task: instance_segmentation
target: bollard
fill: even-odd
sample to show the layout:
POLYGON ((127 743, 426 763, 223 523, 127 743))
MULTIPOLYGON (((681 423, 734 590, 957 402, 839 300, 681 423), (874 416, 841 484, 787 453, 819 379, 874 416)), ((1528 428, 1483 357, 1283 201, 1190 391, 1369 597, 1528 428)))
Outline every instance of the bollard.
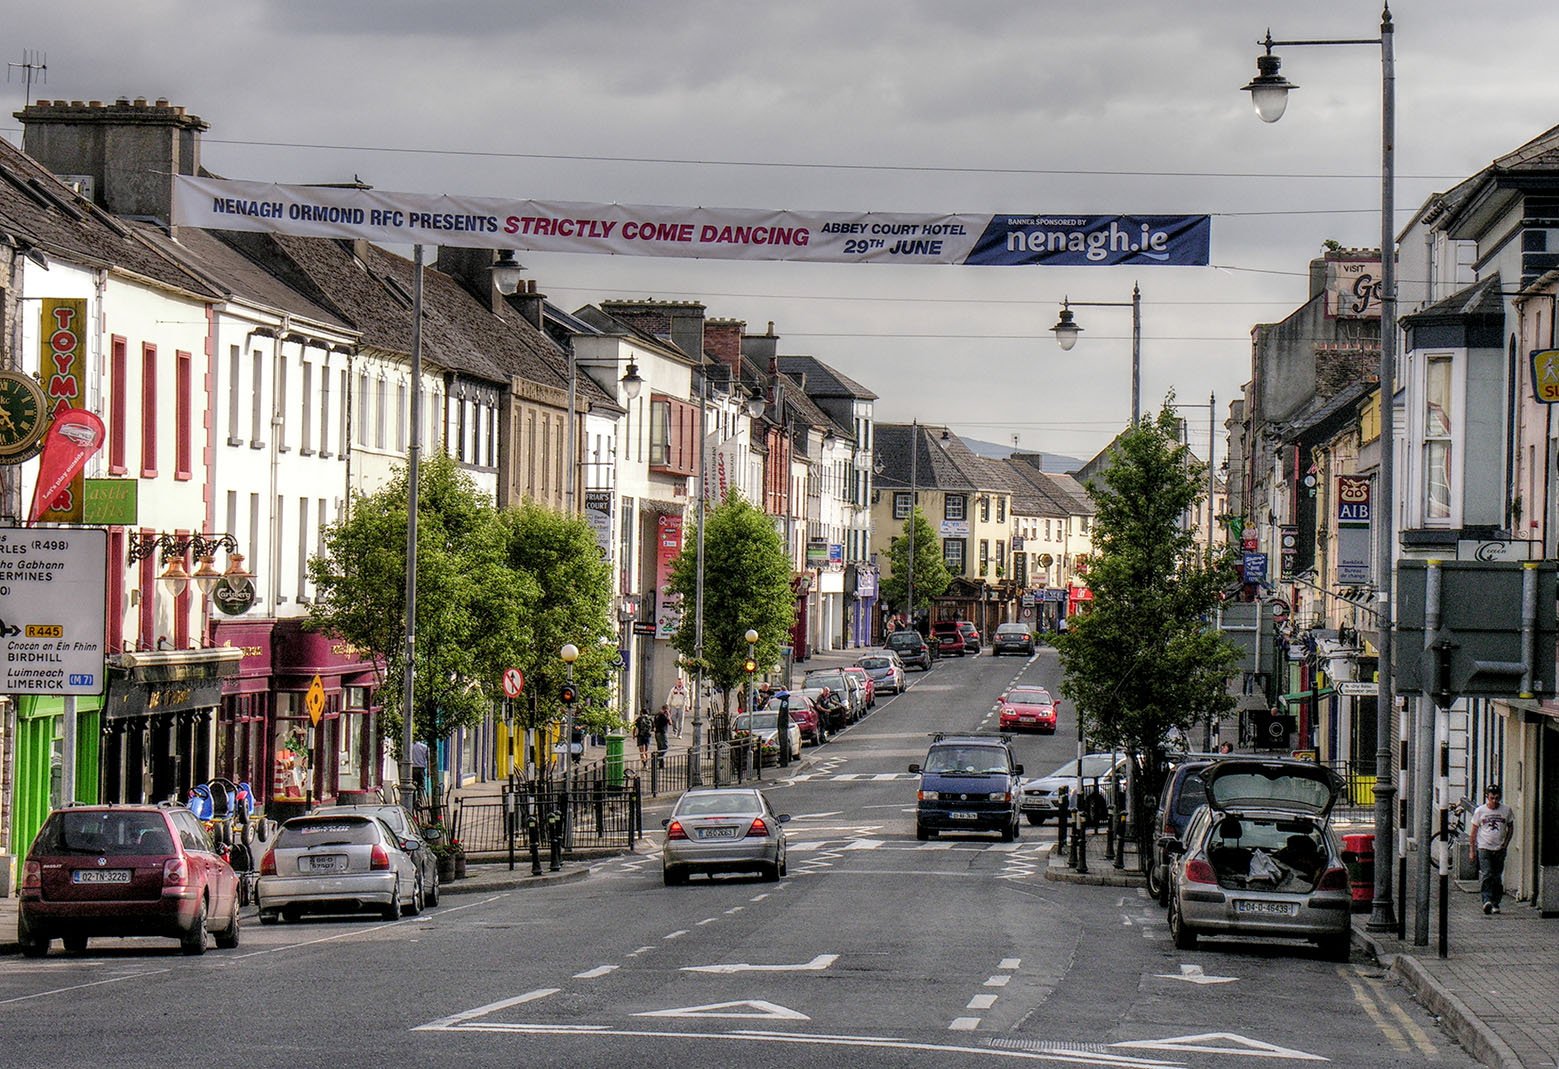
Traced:
POLYGON ((547 816, 550 857, 550 871, 561 871, 563 816, 562 812, 555 808, 547 816))
POLYGON ((535 816, 528 814, 526 818, 526 827, 531 863, 531 875, 536 876, 541 875, 543 870, 540 857, 540 839, 538 823, 535 816))
POLYGON ((1073 833, 1076 845, 1076 854, 1077 858, 1076 871, 1080 874, 1087 874, 1088 870, 1087 863, 1086 826, 1084 809, 1081 805, 1074 813, 1075 824, 1073 833))

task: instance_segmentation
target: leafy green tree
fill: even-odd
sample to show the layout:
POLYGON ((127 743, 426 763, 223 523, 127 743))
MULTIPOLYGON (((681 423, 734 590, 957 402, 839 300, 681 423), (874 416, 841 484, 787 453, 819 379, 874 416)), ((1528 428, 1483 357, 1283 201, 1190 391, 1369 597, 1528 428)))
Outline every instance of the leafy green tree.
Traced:
MULTIPOLYGON (((705 511, 703 665, 705 676, 726 693, 727 709, 731 688, 747 683, 744 663, 750 650, 744 636, 750 628, 760 636, 753 653, 760 669, 779 663, 779 647, 789 643, 795 616, 791 566, 773 519, 732 490, 721 503, 705 511)), ((697 531, 693 530, 675 564, 668 589, 683 596, 684 613, 681 627, 672 641, 675 648, 691 661, 696 658, 695 602, 697 567, 697 531)))
MULTIPOLYGON (((446 453, 429 455, 419 469, 416 651, 413 719, 415 735, 433 747, 456 729, 476 725, 489 710, 502 667, 509 662, 523 619, 541 597, 536 580, 509 567, 507 535, 496 510, 446 453)), ((348 519, 324 530, 325 553, 308 562, 318 595, 310 610, 309 626, 328 632, 371 652, 384 669, 378 696, 385 710, 380 726, 390 738, 400 740, 405 659, 406 545, 408 480, 402 468, 375 494, 354 496, 348 519)))
POLYGON ((890 575, 882 581, 881 588, 886 605, 892 608, 907 605, 908 596, 909 562, 913 545, 915 603, 911 612, 929 607, 931 599, 941 595, 951 583, 952 578, 945 565, 937 536, 917 504, 906 519, 903 534, 892 538, 888 552, 890 575))
POLYGON ((611 619, 611 568, 598 549, 594 532, 585 519, 528 502, 499 513, 507 544, 507 564, 519 575, 528 576, 538 586, 539 594, 529 605, 511 644, 510 663, 522 668, 527 683, 521 699, 532 728, 567 715, 559 696, 568 671, 558 654, 565 643, 573 643, 581 653, 574 666, 574 681, 580 696, 575 721, 596 732, 624 726, 611 704, 609 684, 618 675, 613 663, 617 650, 616 629, 611 619))
POLYGON ((1201 501, 1206 471, 1178 441, 1178 420, 1170 406, 1171 396, 1157 416, 1129 428, 1115 441, 1109 466, 1088 487, 1096 508, 1093 530, 1094 551, 1086 578, 1094 596, 1090 610, 1069 619, 1068 631, 1055 637, 1065 674, 1061 690, 1074 701, 1095 748, 1119 748, 1139 755, 1141 774, 1133 777, 1139 803, 1161 785, 1165 736, 1173 727, 1183 732, 1234 707, 1225 683, 1237 664, 1237 650, 1206 623, 1222 592, 1233 580, 1233 557, 1228 551, 1211 560, 1195 546, 1196 529, 1182 527, 1183 517, 1201 501))

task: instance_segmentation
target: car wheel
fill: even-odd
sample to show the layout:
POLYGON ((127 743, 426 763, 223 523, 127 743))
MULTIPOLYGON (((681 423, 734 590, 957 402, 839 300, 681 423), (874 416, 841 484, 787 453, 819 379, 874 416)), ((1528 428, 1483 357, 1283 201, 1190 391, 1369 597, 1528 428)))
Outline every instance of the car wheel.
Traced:
POLYGON ((382 908, 382 915, 386 921, 398 921, 402 915, 402 906, 398 882, 393 890, 389 904, 382 908))
POLYGON ((274 925, 278 923, 280 919, 278 912, 274 910, 261 910, 258 915, 261 925, 274 925))
POLYGON ((1168 902, 1167 885, 1162 875, 1156 860, 1149 863, 1145 876, 1148 894, 1161 906, 1167 906, 1168 902))
POLYGON ((422 912, 425 902, 422 880, 420 874, 416 878, 411 902, 407 910, 408 914, 414 916, 422 912))
POLYGON ((284 908, 282 914, 288 923, 298 923, 303 915, 302 907, 293 906, 284 908))
POLYGON ((788 875, 788 859, 782 856, 779 867, 779 874, 782 878, 788 875))
POLYGON ((1197 933, 1185 922, 1177 897, 1171 900, 1169 911, 1169 925, 1174 947, 1180 950, 1193 950, 1197 948, 1198 942, 1197 933))
POLYGON ((1348 962, 1351 957, 1351 936, 1347 932, 1339 935, 1324 937, 1319 940, 1319 946, 1322 954, 1327 960, 1342 963, 1348 962))
POLYGON ((238 947, 240 942, 240 919, 238 899, 235 895, 229 923, 223 931, 216 933, 215 938, 216 946, 221 949, 233 949, 238 947))
POLYGON ((18 917, 17 935, 20 952, 25 958, 41 958, 47 955, 51 940, 34 930, 24 914, 18 917))
POLYGON ((433 873, 433 881, 431 890, 425 890, 425 905, 431 907, 435 907, 439 904, 440 894, 440 887, 436 868, 433 873))
POLYGON ((189 930, 181 936, 180 941, 182 952, 192 956, 205 954, 207 946, 208 903, 202 896, 197 914, 189 930))
POLYGON ((683 884, 687 881, 687 876, 686 871, 668 866, 663 869, 663 882, 666 887, 677 886, 683 884))
POLYGON ((62 935, 62 943, 66 951, 73 954, 82 954, 88 947, 88 936, 79 934, 62 935))
POLYGON ((1038 813, 1025 813, 1027 821, 1030 825, 1037 826, 1042 825, 1044 821, 1043 815, 1038 813))
POLYGON ((781 876, 781 868, 779 862, 768 864, 762 871, 762 878, 767 882, 777 882, 781 876))
POLYGON ((927 841, 930 837, 930 832, 921 823, 917 821, 915 831, 917 841, 927 841))

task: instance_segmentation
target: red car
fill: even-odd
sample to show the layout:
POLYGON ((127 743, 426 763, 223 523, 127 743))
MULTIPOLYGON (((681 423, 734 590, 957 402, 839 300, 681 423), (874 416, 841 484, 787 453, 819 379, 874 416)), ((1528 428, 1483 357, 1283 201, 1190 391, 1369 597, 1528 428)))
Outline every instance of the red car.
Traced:
MULTIPOLYGON (((804 743, 818 745, 824 740, 819 734, 818 714, 813 704, 799 693, 790 691, 789 716, 799 729, 804 743)), ((780 704, 779 697, 773 697, 761 708, 771 711, 778 711, 780 704)))
POLYGON ((1057 705, 1047 689, 1035 686, 1017 686, 1001 696, 998 702, 999 720, 999 729, 1003 731, 1025 729, 1051 734, 1055 734, 1057 721, 1057 705))
POLYGON ((962 658, 966 650, 966 642, 958 621, 947 620, 934 622, 931 626, 931 641, 936 644, 942 656, 955 653, 962 658))
POLYGON ((875 706, 875 682, 865 669, 859 666, 847 666, 842 669, 845 673, 855 676, 863 685, 864 705, 867 710, 875 706))
POLYGON ((236 873, 217 850, 200 821, 184 806, 167 803, 157 805, 73 806, 53 811, 38 833, 23 864, 17 939, 23 956, 43 957, 56 937, 73 953, 83 952, 92 936, 158 936, 178 939, 186 954, 203 954, 210 933, 220 948, 233 948, 239 943, 239 888, 236 873))

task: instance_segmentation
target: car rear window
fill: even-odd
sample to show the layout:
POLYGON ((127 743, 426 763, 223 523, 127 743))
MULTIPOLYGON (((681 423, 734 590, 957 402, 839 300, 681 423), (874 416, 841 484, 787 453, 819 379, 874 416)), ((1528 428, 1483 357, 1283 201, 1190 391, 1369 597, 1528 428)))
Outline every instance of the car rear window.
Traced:
POLYGON ((751 714, 739 714, 732 722, 733 729, 740 731, 765 731, 770 730, 777 731, 777 722, 778 716, 777 707, 773 713, 761 710, 751 714))
POLYGON ((1027 634, 1028 630, 1026 626, 1021 624, 1000 624, 997 629, 997 634, 1002 635, 1013 635, 1022 636, 1027 634))
POLYGON ((150 856, 171 854, 176 851, 164 816, 159 812, 67 811, 53 814, 46 822, 35 841, 32 852, 39 855, 110 854, 150 856))
POLYGON ((762 805, 754 793, 744 792, 703 792, 684 796, 676 808, 676 815, 687 816, 733 814, 738 815, 762 813, 762 805))
POLYGON ((865 669, 881 669, 891 667, 892 663, 887 657, 871 657, 860 660, 860 666, 865 669))
POLYGON ((381 840, 373 821, 364 817, 331 816, 290 821, 283 825, 276 844, 280 849, 298 849, 327 843, 333 845, 364 845, 377 843, 381 840))
POLYGON ((834 689, 841 689, 847 685, 842 671, 837 670, 813 671, 806 675, 804 681, 807 688, 817 688, 828 687, 834 689))

